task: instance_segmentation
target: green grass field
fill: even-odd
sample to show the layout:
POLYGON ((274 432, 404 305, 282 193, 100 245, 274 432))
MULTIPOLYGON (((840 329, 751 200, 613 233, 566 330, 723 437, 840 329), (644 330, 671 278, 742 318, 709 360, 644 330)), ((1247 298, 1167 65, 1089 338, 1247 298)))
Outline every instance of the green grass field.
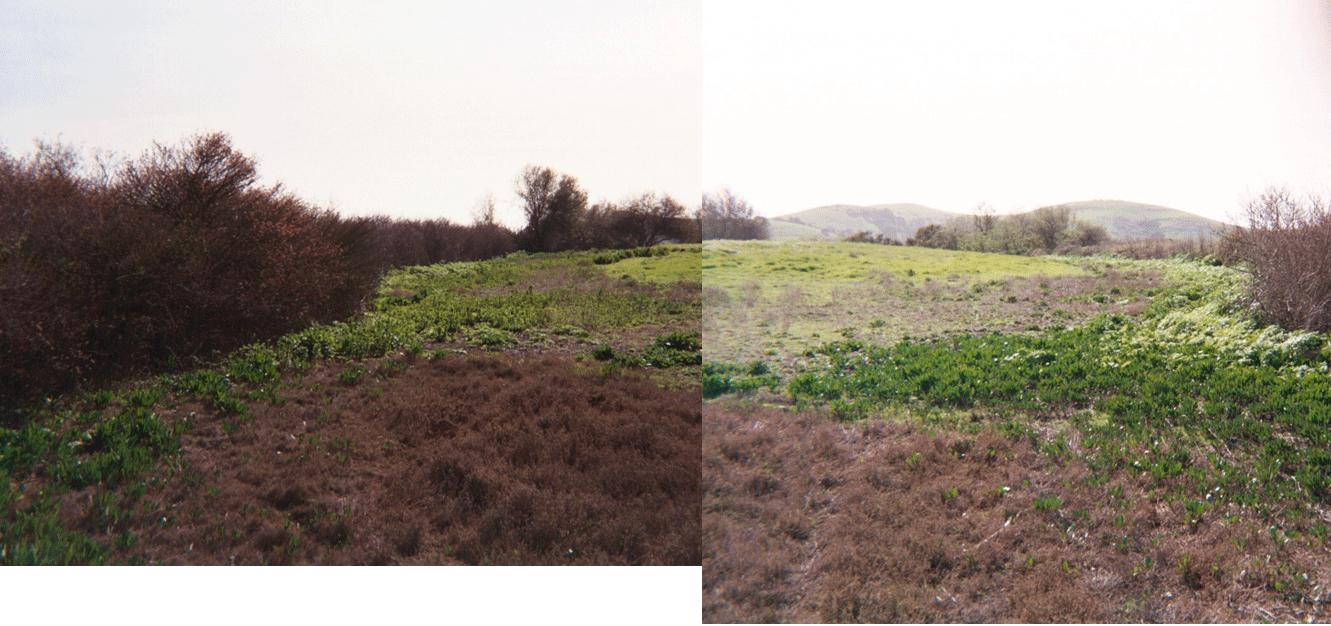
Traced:
POLYGON ((702 248, 697 245, 687 245, 656 248, 653 249, 666 251, 670 254, 661 255, 628 257, 609 264, 600 265, 601 269, 614 278, 628 277, 638 281, 664 284, 682 282, 700 282, 702 248))
POLYGON ((827 293, 837 287, 856 284, 885 275, 918 283, 929 281, 979 281, 1036 276, 1050 277, 1084 275, 1086 270, 1069 262, 1044 258, 842 242, 739 242, 723 241, 704 244, 702 270, 706 286, 729 290, 754 282, 765 289, 783 289, 794 285, 816 293, 827 293))

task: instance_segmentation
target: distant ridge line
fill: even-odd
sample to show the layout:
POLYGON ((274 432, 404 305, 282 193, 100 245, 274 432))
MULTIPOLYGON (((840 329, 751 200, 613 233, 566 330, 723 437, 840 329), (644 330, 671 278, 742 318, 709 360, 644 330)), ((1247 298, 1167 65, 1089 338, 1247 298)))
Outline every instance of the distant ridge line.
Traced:
MULTIPOLYGON (((865 231, 903 241, 922 227, 931 224, 941 224, 970 214, 948 211, 914 203, 887 203, 871 205, 830 204, 772 217, 772 239, 792 240, 838 239, 854 233, 865 231)), ((1115 239, 1193 238, 1213 235, 1228 226, 1222 222, 1166 206, 1111 199, 1100 199, 1068 202, 1049 206, 1067 206, 1078 220, 1104 226, 1115 239)))

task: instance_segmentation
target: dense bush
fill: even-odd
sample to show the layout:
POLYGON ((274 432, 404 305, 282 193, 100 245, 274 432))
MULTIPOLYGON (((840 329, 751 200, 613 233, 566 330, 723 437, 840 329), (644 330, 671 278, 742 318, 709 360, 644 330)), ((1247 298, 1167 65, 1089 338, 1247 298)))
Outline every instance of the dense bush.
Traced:
POLYGON ((1271 189, 1246 206, 1248 226, 1232 230, 1229 239, 1235 252, 1247 265, 1253 277, 1250 293, 1266 319, 1285 328, 1324 331, 1331 330, 1331 206, 1319 198, 1300 201, 1283 190, 1271 189))
POLYGON ((332 215, 309 206, 277 187, 258 186, 254 162, 234 150, 225 136, 207 134, 178 147, 159 146, 117 168, 88 172, 73 151, 47 145, 21 159, 0 154, 0 330, 0 394, 11 402, 33 392, 61 389, 82 379, 96 379, 175 362, 209 351, 231 349, 257 337, 277 335, 314 321, 347 315, 359 306, 376 280, 376 268, 350 263, 369 242, 367 229, 343 227, 332 215))
POLYGON ((345 221, 368 224, 376 262, 386 268, 449 262, 482 260, 503 255, 517 250, 517 239, 511 231, 497 224, 484 222, 468 225, 456 224, 444 219, 418 220, 405 220, 379 216, 371 218, 362 218, 345 221))
POLYGON ((494 256, 514 250, 512 234, 497 225, 457 226, 444 221, 396 222, 383 218, 345 218, 310 205, 276 186, 260 186, 254 160, 236 151, 224 134, 195 137, 179 146, 157 146, 135 159, 116 165, 99 162, 88 168, 73 150, 45 144, 25 158, 0 153, 0 407, 10 408, 39 394, 66 389, 82 381, 103 381, 173 365, 358 312, 372 295, 383 272, 391 266, 494 256))
POLYGON ((907 239, 906 245, 923 247, 949 249, 958 249, 958 236, 953 230, 938 224, 929 224, 918 229, 913 236, 907 239))
POLYGON ((648 247, 667 241, 699 241, 697 223, 675 199, 647 193, 623 203, 586 207, 586 194, 572 177, 537 167, 526 168, 518 190, 527 207, 528 225, 518 234, 495 222, 492 203, 472 225, 460 225, 443 219, 397 220, 387 217, 347 217, 310 205, 280 187, 259 185, 254 159, 238 152, 225 134, 207 134, 174 146, 157 145, 137 158, 119 163, 85 163, 76 152, 58 145, 40 144, 34 153, 19 158, 0 150, 0 411, 6 411, 46 393, 68 389, 82 382, 102 382, 184 365, 253 342, 355 314, 369 301, 385 271, 395 267, 490 259, 515 251, 648 247))

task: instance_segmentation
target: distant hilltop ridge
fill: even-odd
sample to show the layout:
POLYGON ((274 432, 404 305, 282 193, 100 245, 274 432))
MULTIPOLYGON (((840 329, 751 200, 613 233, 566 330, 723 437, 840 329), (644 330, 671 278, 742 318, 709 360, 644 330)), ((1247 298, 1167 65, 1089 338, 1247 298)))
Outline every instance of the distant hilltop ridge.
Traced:
MULTIPOLYGON (((773 218, 770 222, 771 238, 775 240, 804 240, 837 239, 862 231, 884 235, 903 242, 920 228, 930 224, 940 224, 970 215, 909 203, 893 203, 873 205, 857 205, 839 204, 816 207, 773 218)), ((1117 200, 1088 200, 1060 204, 1069 208, 1076 219, 1105 227, 1113 238, 1131 240, 1177 238, 1191 239, 1201 236, 1212 236, 1227 225, 1221 222, 1184 211, 1163 206, 1117 200)))

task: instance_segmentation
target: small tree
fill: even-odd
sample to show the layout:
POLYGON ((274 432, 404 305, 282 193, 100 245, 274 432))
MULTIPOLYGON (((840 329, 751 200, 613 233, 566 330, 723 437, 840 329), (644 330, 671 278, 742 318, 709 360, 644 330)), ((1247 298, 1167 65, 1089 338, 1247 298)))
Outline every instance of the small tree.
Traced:
POLYGON ((528 223, 522 232, 524 248, 533 251, 554 251, 567 248, 575 237, 574 231, 587 207, 587 193, 580 188, 576 179, 570 176, 558 174, 548 167, 532 166, 525 168, 518 181, 517 192, 524 203, 524 212, 528 223))
POLYGON ((673 231, 675 222, 685 215, 686 210, 684 206, 669 196, 652 193, 644 193, 626 202, 622 210, 626 215, 622 227, 630 245, 637 246, 653 246, 672 238, 680 238, 673 231))
POLYGON ((487 193, 479 202, 473 214, 473 224, 480 226, 497 226, 496 205, 493 194, 487 193))
POLYGON ((993 230, 998 219, 992 206, 983 202, 977 205, 972 216, 973 225, 976 232, 986 237, 993 230))
POLYGON ((1072 243, 1078 246, 1092 246, 1099 245, 1106 242, 1110 239, 1108 231, 1104 226, 1087 222, 1077 221, 1069 234, 1069 238, 1072 243))
POLYGON ((1040 246, 1047 252, 1051 252, 1055 250, 1063 239, 1072 223, 1071 211, 1068 207, 1060 205, 1038 209, 1031 214, 1030 224, 1036 237, 1038 238, 1040 246))
POLYGON ((957 249, 958 245, 958 240, 954 231, 939 224, 929 224, 918 229, 914 235, 906 241, 906 245, 934 248, 957 249))

